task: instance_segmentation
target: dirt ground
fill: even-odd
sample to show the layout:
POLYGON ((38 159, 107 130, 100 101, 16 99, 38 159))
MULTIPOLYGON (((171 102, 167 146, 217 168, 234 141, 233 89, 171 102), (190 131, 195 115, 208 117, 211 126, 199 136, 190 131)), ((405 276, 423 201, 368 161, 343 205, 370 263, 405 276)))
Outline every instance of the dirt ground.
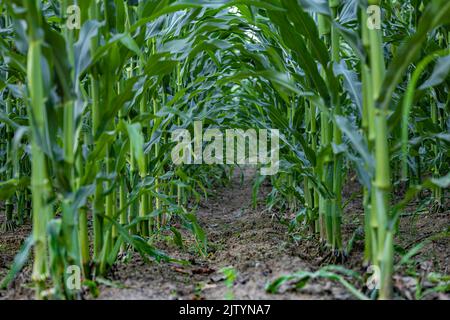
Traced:
MULTIPOLYGON (((251 200, 254 170, 246 170, 243 184, 237 174, 229 186, 217 188, 209 199, 202 202, 198 212, 198 220, 207 235, 209 248, 207 256, 202 256, 195 250, 192 237, 183 231, 185 245, 182 250, 171 241, 159 241, 158 247, 171 256, 189 261, 191 265, 181 265, 173 263, 144 262, 139 255, 135 254, 115 266, 106 280, 101 280, 99 299, 222 299, 226 298, 243 299, 350 299, 354 298, 341 284, 330 280, 314 279, 301 290, 296 290, 289 283, 281 287, 280 293, 270 294, 266 292, 265 285, 278 277, 298 271, 316 271, 327 263, 326 258, 319 249, 315 240, 306 238, 294 242, 287 232, 287 226, 278 221, 275 213, 264 209, 264 200, 270 189, 266 185, 261 188, 258 208, 252 209, 251 200), (222 271, 223 267, 232 267, 237 277, 229 287, 222 271)), ((450 251, 448 233, 450 214, 448 209, 442 213, 413 212, 400 220, 400 235, 396 240, 398 251, 410 249, 425 239, 430 240, 410 262, 399 268, 394 275, 395 298, 413 299, 417 286, 432 286, 425 277, 431 272, 448 274, 450 251), (422 271, 423 277, 418 276, 422 271)), ((0 277, 5 274, 20 244, 29 233, 30 227, 26 225, 15 231, 0 234, 0 277)), ((360 196, 355 196, 345 208, 343 238, 348 241, 362 225, 363 215, 360 196)), ((7 290, 0 290, 0 299, 25 299, 33 297, 29 282, 30 267, 28 265, 7 290)), ((363 241, 355 240, 353 248, 343 266, 362 274, 365 270, 362 261, 363 241)), ((359 189, 357 183, 350 178, 345 190, 344 199, 350 199, 359 189)), ((447 293, 430 293, 424 298, 433 299, 450 299, 447 293)), ((360 289, 364 289, 362 284, 355 284, 360 289)))
MULTIPOLYGON (((173 246, 164 248, 168 252, 177 257, 192 261, 192 266, 169 266, 162 264, 144 264, 138 256, 131 263, 120 265, 114 273, 114 278, 126 288, 101 287, 100 299, 224 299, 231 292, 234 299, 314 299, 351 298, 350 294, 340 287, 328 282, 314 283, 300 292, 287 291, 279 295, 265 293, 265 285, 274 278, 301 270, 314 270, 313 264, 294 252, 288 239, 286 227, 277 222, 270 213, 264 211, 262 206, 256 210, 251 209, 252 180, 254 176, 247 171, 242 185, 238 174, 229 186, 215 191, 215 196, 202 204, 198 213, 198 220, 208 236, 209 252, 207 257, 202 258, 193 250, 190 255, 179 251, 173 246), (237 277, 231 291, 226 286, 223 274, 219 271, 225 267, 233 267, 236 271, 237 277)), ((261 201, 267 193, 267 187, 260 195, 261 201)))

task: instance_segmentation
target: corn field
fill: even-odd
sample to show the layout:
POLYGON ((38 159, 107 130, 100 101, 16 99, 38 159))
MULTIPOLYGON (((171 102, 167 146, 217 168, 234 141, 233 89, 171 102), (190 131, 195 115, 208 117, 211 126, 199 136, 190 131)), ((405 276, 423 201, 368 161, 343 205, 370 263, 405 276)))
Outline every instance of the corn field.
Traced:
MULTIPOLYGON (((448 293, 450 150, 450 2, 446 0, 127 0, 1 0, 0 5, 0 214, 2 227, 0 237, 31 226, 20 247, 8 253, 16 257, 0 272, 1 290, 8 291, 20 273, 25 273, 37 299, 82 299, 113 271, 138 256, 148 263, 181 268, 190 262, 169 253, 161 243, 170 242, 183 247, 186 236, 196 257, 211 257, 209 235, 197 212, 217 188, 227 189, 232 178, 252 167, 250 207, 273 217, 269 224, 286 226, 279 234, 296 247, 305 241, 312 242, 322 258, 321 266, 270 279, 264 290, 275 295, 281 287, 293 282, 298 289, 317 278, 334 281, 360 299, 402 299, 395 281, 426 244, 435 241, 443 242, 445 266, 432 274, 430 292, 448 293), (213 138, 199 135, 200 130, 235 129, 266 132, 267 144, 280 140, 276 174, 261 175, 261 163, 225 161, 216 155, 209 163, 194 155, 192 162, 173 163, 176 129, 185 129, 192 138, 185 148, 206 151, 213 138), (401 248, 399 242, 406 232, 399 221, 413 214, 416 222, 442 220, 444 227, 425 237, 419 233, 413 246, 401 248), (70 286, 68 267, 81 269, 82 288, 70 286), (348 262, 358 249, 358 270, 348 270, 348 262), (377 270, 376 287, 365 284, 372 271, 377 270), (278 129, 279 135, 267 135, 270 129, 278 129), (361 209, 355 221, 354 205, 361 209), (267 192, 262 199, 257 195, 265 188, 267 192), (351 185, 353 193, 344 192, 351 185)), ((247 146, 245 137, 226 154, 233 159, 236 150, 247 146)), ((267 145, 258 156, 267 159, 267 145)), ((214 145, 223 151, 225 142, 214 145)))

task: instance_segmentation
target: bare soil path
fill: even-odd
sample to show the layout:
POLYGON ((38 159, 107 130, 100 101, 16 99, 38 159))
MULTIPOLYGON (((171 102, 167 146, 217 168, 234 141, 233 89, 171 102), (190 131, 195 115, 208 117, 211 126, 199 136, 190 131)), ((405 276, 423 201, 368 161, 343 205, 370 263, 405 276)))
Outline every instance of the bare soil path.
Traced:
MULTIPOLYGON (((208 236, 209 255, 203 258, 194 252, 181 251, 174 247, 166 247, 165 251, 169 254, 193 262, 188 266, 181 266, 155 263, 145 264, 138 255, 129 263, 121 264, 113 276, 115 282, 123 284, 122 288, 107 286, 101 288, 100 299, 223 299, 228 296, 237 299, 323 299, 338 298, 344 299, 352 297, 344 289, 335 283, 321 282, 311 284, 300 292, 285 292, 275 295, 266 293, 265 285, 276 277, 300 270, 312 270, 311 264, 295 253, 287 239, 286 227, 274 220, 272 216, 262 208, 252 209, 251 203, 254 170, 245 170, 244 181, 240 180, 240 174, 235 174, 231 185, 215 190, 215 196, 203 202, 198 213, 198 221, 208 236), (237 276, 231 289, 227 288, 224 276, 220 270, 224 267, 233 267, 237 276)), ((263 200, 267 193, 264 186, 258 199, 263 200)))

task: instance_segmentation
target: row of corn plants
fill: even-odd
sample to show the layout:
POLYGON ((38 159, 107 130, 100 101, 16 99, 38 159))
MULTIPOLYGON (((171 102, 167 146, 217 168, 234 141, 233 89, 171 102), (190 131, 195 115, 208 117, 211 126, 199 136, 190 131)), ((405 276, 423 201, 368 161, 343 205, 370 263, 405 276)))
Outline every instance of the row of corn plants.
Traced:
MULTIPOLYGON (((448 117, 448 66, 445 62, 449 55, 448 22, 448 3, 436 1, 407 3, 401 2, 362 1, 358 3, 347 1, 329 1, 320 5, 307 1, 280 1, 281 5, 286 9, 288 21, 285 14, 269 11, 269 17, 280 29, 279 40, 292 50, 289 59, 295 60, 304 72, 305 89, 313 91, 312 96, 293 103, 303 104, 304 112, 294 128, 288 110, 269 110, 268 115, 276 126, 285 126, 293 150, 297 155, 303 151, 304 157, 297 157, 298 169, 305 177, 297 198, 301 199, 304 205, 298 213, 296 220, 304 221, 336 258, 345 258, 346 254, 340 231, 343 211, 342 194, 345 169, 342 156, 346 156, 346 166, 354 167, 363 188, 365 215, 365 262, 377 266, 381 273, 380 286, 376 294, 382 299, 392 298, 392 275, 394 268, 394 238, 400 216, 407 202, 419 195, 423 188, 431 188, 431 209, 446 210, 441 189, 448 187, 448 155, 437 155, 436 146, 448 146, 448 127, 424 124, 448 117), (417 149, 433 151, 438 158, 432 160, 417 156, 417 149), (396 199, 391 196, 403 188, 407 190, 404 199, 396 199), (381 14, 378 18, 381 25, 375 28, 373 15, 378 9, 381 14), (409 121, 413 109, 423 117, 415 116, 417 123, 409 121), (296 145, 295 131, 303 133, 296 145), (426 143, 419 136, 428 130, 426 143), (408 149, 410 139, 416 142, 408 149), (416 88, 420 78, 423 85, 416 88), (405 30, 408 25, 414 32, 405 30), (442 108, 437 112, 436 105, 442 108)), ((290 164, 288 175, 294 174, 291 158, 287 158, 290 164)), ((280 183, 282 189, 290 184, 280 183)))
POLYGON ((1 3, 0 77, 1 169, 0 199, 4 200, 4 230, 10 230, 30 219, 34 228, 2 285, 7 285, 24 264, 29 252, 33 249, 33 280, 38 298, 80 298, 81 291, 67 287, 67 267, 80 266, 86 285, 105 275, 118 260, 137 250, 142 256, 170 262, 174 260, 156 248, 156 239, 169 232, 180 243, 180 225, 193 233, 199 254, 207 254, 206 237, 195 217, 196 204, 218 182, 226 183, 231 175, 232 166, 185 165, 175 166, 170 158, 173 151, 172 131, 186 127, 194 136, 193 122, 201 120, 204 128, 273 128, 281 130, 280 172, 272 177, 258 176, 255 181, 254 204, 259 187, 266 178, 273 187, 266 201, 269 208, 295 214, 294 225, 314 238, 332 263, 344 262, 348 253, 341 231, 346 200, 342 196, 349 172, 355 172, 360 183, 364 213, 364 263, 375 265, 381 270, 380 288, 374 294, 383 299, 391 298, 395 235, 400 217, 409 201, 427 196, 436 211, 448 209, 445 198, 449 180, 449 30, 450 4, 445 0, 416 1, 284 0, 195 1, 45 0, 12 0, 1 3))

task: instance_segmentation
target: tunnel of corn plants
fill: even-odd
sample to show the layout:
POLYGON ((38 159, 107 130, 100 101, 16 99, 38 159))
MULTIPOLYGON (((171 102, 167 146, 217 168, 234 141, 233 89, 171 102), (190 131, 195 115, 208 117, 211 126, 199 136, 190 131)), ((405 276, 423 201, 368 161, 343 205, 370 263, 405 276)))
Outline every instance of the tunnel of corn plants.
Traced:
POLYGON ((450 153, 450 1, 444 0, 0 0, 0 299, 449 299, 450 153))

